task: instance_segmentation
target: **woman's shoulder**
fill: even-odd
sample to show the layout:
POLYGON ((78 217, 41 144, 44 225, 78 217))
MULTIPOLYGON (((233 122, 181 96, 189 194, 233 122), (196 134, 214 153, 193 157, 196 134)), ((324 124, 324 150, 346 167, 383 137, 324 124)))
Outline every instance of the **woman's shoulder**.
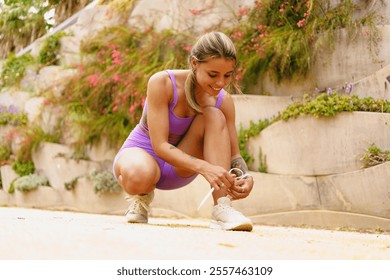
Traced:
POLYGON ((171 70, 164 70, 154 73, 150 78, 150 80, 155 81, 163 81, 170 80, 169 76, 169 72, 170 72, 174 75, 176 79, 179 78, 187 77, 189 73, 189 70, 178 69, 175 69, 171 70))
POLYGON ((149 79, 148 83, 149 87, 151 85, 158 85, 160 86, 166 84, 169 80, 169 76, 167 71, 161 71, 154 73, 149 79))
POLYGON ((222 111, 229 113, 230 113, 235 111, 235 107, 234 100, 229 92, 228 92, 224 90, 223 100, 221 106, 222 111))

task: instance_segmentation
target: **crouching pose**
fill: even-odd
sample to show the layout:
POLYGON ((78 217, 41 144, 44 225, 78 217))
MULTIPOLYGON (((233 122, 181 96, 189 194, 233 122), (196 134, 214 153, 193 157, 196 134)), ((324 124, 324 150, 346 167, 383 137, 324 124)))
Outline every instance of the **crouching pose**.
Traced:
POLYGON ((232 97, 223 89, 228 86, 236 86, 234 76, 236 64, 236 51, 232 42, 225 34, 218 32, 210 32, 200 37, 193 47, 189 56, 190 70, 168 70, 156 73, 150 78, 147 88, 147 98, 142 117, 139 123, 130 134, 114 159, 113 172, 121 186, 128 195, 129 205, 126 216, 128 222, 147 223, 149 205, 153 199, 155 189, 170 190, 186 186, 199 174, 205 178, 213 189, 214 205, 210 227, 219 229, 252 231, 252 221, 232 207, 231 201, 247 197, 251 192, 254 182, 252 176, 239 176, 230 170, 240 170, 246 175, 247 167, 240 154, 235 123, 235 109, 232 97))

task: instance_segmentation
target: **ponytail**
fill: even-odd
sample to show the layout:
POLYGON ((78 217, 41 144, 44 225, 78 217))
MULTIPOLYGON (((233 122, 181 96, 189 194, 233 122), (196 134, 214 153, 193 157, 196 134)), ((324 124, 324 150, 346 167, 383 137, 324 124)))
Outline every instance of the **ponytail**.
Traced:
POLYGON ((195 71, 194 69, 191 69, 191 71, 187 78, 185 82, 185 93, 187 102, 190 107, 198 113, 201 113, 202 111, 199 105, 196 100, 195 95, 195 86, 196 82, 195 71))

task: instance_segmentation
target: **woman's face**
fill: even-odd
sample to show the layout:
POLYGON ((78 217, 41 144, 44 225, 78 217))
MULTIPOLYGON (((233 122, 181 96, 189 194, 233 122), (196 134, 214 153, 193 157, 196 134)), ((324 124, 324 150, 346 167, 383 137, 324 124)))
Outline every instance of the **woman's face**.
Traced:
POLYGON ((203 62, 199 62, 193 57, 193 66, 196 71, 197 89, 196 91, 202 93, 206 92, 208 94, 212 96, 217 96, 221 89, 228 85, 231 81, 235 65, 235 61, 230 59, 220 58, 212 58, 208 60, 203 62))

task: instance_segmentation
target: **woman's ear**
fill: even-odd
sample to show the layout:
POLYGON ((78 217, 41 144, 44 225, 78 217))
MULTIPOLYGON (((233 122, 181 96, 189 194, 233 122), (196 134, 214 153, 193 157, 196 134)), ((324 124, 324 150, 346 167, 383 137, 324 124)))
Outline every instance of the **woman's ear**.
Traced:
POLYGON ((194 55, 193 57, 192 55, 191 59, 191 63, 192 69, 196 69, 197 65, 197 60, 194 55))

